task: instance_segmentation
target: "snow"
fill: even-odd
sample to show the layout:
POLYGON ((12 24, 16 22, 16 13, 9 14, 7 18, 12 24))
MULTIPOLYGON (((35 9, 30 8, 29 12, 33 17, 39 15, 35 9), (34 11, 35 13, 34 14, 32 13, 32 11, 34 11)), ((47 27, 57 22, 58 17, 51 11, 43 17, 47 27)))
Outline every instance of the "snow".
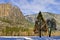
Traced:
POLYGON ((0 40, 60 40, 60 36, 50 36, 52 37, 44 36, 41 37, 37 36, 15 36, 17 37, 13 36, 15 37, 10 36, 6 36, 2 37, 0 35, 0 40))

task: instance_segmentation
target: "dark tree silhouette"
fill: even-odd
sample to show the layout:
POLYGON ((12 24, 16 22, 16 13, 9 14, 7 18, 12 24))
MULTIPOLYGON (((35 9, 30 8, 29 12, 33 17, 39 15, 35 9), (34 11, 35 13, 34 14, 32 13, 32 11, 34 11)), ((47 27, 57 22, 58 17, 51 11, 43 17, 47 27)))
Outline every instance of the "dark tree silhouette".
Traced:
POLYGON ((37 20, 35 22, 35 27, 34 31, 35 33, 39 33, 40 38, 41 36, 41 32, 44 31, 46 32, 47 31, 47 27, 45 23, 45 21, 43 17, 41 12, 40 11, 37 17, 37 20))
POLYGON ((52 30, 56 30, 56 20, 53 18, 49 18, 51 19, 44 20, 43 16, 41 12, 40 11, 36 19, 34 29, 34 33, 38 33, 41 38, 42 30, 44 32, 48 32, 49 34, 49 38, 51 36, 51 32, 52 30))
POLYGON ((54 30, 56 30, 56 20, 53 18, 49 18, 51 19, 47 19, 47 23, 48 27, 49 37, 51 36, 51 32, 54 30))

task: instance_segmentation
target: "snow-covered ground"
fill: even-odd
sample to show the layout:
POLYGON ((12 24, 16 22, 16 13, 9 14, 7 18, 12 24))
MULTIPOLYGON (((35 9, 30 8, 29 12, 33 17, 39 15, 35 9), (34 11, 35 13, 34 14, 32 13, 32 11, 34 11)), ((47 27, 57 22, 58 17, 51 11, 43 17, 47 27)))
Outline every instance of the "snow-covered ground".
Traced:
POLYGON ((41 38, 38 36, 0 36, 0 40, 60 40, 60 36, 54 36, 50 37, 42 36, 41 38))

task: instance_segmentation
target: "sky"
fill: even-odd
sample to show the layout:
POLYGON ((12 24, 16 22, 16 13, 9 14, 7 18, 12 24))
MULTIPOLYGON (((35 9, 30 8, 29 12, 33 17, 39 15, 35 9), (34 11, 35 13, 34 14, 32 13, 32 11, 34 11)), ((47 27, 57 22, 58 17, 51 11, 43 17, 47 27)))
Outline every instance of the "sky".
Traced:
POLYGON ((57 14, 60 14, 60 0, 0 0, 0 3, 10 3, 19 7, 23 14, 26 15, 34 14, 39 13, 39 11, 45 12, 49 12, 57 14))

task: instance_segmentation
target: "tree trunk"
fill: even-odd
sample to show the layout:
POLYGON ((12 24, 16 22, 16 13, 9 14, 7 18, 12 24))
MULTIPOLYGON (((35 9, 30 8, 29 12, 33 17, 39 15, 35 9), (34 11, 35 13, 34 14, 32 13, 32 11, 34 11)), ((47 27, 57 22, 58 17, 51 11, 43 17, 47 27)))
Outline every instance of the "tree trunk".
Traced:
POLYGON ((39 37, 41 37, 41 28, 39 31, 39 37))
POLYGON ((51 28, 49 28, 49 37, 51 37, 51 32, 52 32, 51 28))

